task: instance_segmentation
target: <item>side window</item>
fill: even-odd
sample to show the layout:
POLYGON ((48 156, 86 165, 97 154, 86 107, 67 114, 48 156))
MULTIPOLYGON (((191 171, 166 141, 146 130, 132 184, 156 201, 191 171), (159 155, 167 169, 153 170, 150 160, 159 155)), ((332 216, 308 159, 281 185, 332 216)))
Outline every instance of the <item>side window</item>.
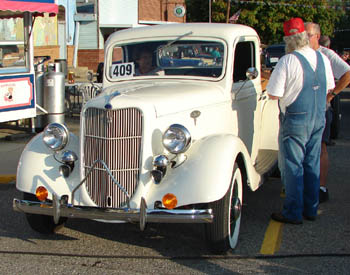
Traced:
POLYGON ((253 42, 249 41, 247 42, 239 42, 236 46, 234 58, 234 67, 233 76, 234 82, 242 81, 246 79, 246 72, 249 67, 256 67, 255 63, 255 47, 253 42))

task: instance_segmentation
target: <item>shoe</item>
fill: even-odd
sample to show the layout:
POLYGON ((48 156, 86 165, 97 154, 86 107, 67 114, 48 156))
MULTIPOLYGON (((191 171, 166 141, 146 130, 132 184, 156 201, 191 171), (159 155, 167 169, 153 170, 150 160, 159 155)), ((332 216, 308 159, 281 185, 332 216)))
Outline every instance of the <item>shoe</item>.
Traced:
POLYGON ((291 220, 283 216, 282 213, 273 213, 271 216, 272 219, 278 222, 285 223, 294 224, 296 225, 304 223, 301 221, 303 220, 291 220))
POLYGON ((327 187, 326 190, 327 191, 323 191, 321 188, 319 191, 319 203, 321 203, 325 202, 329 200, 329 195, 327 187))
POLYGON ((286 196, 285 188, 283 186, 280 193, 280 197, 283 198, 287 197, 286 196))
POLYGON ((315 221, 316 220, 316 216, 310 216, 303 214, 304 219, 310 221, 315 221))

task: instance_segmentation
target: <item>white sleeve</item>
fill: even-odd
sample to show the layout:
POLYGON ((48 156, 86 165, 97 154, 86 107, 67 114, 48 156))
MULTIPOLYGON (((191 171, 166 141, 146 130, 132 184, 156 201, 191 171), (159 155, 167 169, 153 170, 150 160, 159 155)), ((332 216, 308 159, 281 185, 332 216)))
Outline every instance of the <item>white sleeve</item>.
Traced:
POLYGON ((269 79, 266 89, 268 94, 273 96, 282 97, 283 97, 285 90, 287 71, 287 67, 285 62, 285 58, 282 57, 278 62, 273 71, 269 79))
POLYGON ((333 71, 333 74, 336 79, 340 79, 345 72, 350 71, 350 67, 349 64, 344 61, 337 53, 330 49, 324 47, 320 47, 320 51, 328 58, 331 64, 331 67, 333 71))
POLYGON ((322 56, 324 61, 325 66, 325 70, 327 85, 327 92, 335 87, 335 83, 332 69, 330 60, 325 56, 324 55, 322 56))

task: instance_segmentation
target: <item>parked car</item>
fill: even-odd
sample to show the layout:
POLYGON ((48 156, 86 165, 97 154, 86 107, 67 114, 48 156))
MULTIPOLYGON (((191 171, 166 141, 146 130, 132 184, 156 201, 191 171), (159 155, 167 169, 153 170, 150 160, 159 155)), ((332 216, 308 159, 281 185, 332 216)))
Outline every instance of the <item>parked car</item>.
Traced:
POLYGON ((284 54, 285 56, 285 44, 275 44, 269 46, 264 50, 265 66, 268 68, 274 68, 279 60, 284 54))
POLYGON ((116 32, 109 39, 105 47, 103 78, 103 91, 84 105, 81 114, 81 127, 79 137, 70 132, 63 124, 54 123, 46 126, 45 130, 33 138, 26 147, 19 161, 16 186, 23 194, 23 198, 14 198, 14 209, 25 213, 30 226, 37 231, 51 234, 57 225, 64 223, 67 218, 84 218, 107 222, 138 222, 142 231, 148 223, 205 223, 206 237, 214 252, 222 252, 235 248, 238 240, 243 203, 243 185, 248 185, 251 190, 256 191, 267 176, 277 167, 278 103, 269 99, 261 89, 260 68, 260 40, 255 30, 244 25, 194 23, 190 24, 175 24, 136 28, 116 32), (176 55, 177 62, 169 63, 169 56, 186 47, 204 50, 217 47, 221 49, 221 62, 214 62, 213 58, 199 52, 197 56, 176 55), (138 53, 146 48, 152 50, 154 71, 145 75, 137 74, 138 53))

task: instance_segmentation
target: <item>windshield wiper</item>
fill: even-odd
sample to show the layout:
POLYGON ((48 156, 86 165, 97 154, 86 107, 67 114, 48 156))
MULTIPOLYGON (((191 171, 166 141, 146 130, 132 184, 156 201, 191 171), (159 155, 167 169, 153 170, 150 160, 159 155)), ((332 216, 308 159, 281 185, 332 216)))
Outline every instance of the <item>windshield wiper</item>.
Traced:
POLYGON ((184 34, 169 42, 165 45, 158 48, 158 51, 162 50, 170 46, 176 42, 182 39, 182 38, 190 35, 194 33, 191 31, 189 32, 184 34))

